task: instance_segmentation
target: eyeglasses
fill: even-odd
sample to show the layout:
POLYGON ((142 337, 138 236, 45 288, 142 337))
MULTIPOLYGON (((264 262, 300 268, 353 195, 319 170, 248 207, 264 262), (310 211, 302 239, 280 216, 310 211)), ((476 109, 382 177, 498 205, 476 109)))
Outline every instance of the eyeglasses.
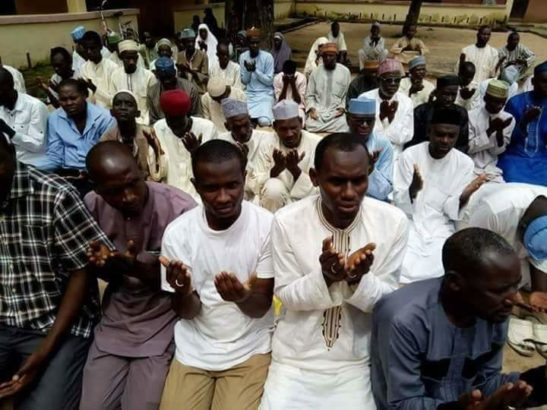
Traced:
POLYGON ((398 77, 394 78, 395 77, 383 78, 381 76, 381 81, 388 84, 398 84, 401 82, 401 78, 398 77))

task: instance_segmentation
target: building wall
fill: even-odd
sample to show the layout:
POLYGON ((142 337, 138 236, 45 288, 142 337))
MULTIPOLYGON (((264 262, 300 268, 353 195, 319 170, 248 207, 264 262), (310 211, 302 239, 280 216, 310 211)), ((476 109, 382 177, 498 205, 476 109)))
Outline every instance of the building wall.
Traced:
MULTIPOLYGON (((192 16, 195 15, 203 16, 203 10, 207 7, 211 7, 220 27, 225 27, 225 20, 224 16, 225 10, 224 3, 211 3, 209 4, 202 4, 196 5, 180 6, 175 9, 173 14, 175 30, 177 31, 190 26, 192 22, 192 16)), ((291 15, 295 12, 295 0, 274 0, 274 18, 277 20, 289 17, 291 15)))
MULTIPOLYGON (((27 67, 27 61, 26 52, 30 54, 33 65, 41 61, 48 61, 51 47, 61 46, 71 50, 73 45, 70 33, 75 26, 82 25, 89 30, 101 31, 102 27, 100 17, 98 12, 50 14, 15 16, 0 16, 0 23, 2 33, 0 37, 0 56, 3 63, 17 67, 27 67)), ((137 19, 139 10, 135 9, 125 9, 105 11, 108 26, 118 32, 118 19, 111 17, 115 12, 122 11, 123 15, 119 20, 123 22, 131 21, 133 28, 138 29, 137 19)))
POLYGON ((64 13, 68 12, 66 0, 16 0, 15 2, 17 14, 35 14, 58 13, 64 13))
POLYGON ((547 0, 529 0, 528 7, 526 12, 523 18, 524 21, 533 22, 543 23, 547 22, 547 0))
MULTIPOLYGON (((327 18, 376 20, 386 22, 404 22, 408 9, 408 1, 377 1, 347 0, 296 0, 296 15, 307 15, 327 18)), ((472 25, 501 23, 508 19, 512 6, 513 0, 507 0, 507 4, 488 6, 469 4, 463 6, 459 4, 448 4, 426 3, 422 5, 419 22, 426 24, 436 24, 465 26, 472 25)))

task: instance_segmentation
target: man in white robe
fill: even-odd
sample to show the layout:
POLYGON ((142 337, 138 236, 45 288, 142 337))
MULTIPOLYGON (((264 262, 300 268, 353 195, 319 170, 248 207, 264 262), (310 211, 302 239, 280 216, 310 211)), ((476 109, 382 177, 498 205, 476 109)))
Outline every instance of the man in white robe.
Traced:
POLYGON ((434 111, 429 130, 429 142, 424 142, 406 149, 401 155, 395 169, 394 184, 394 203, 406 213, 411 220, 408 246, 403 263, 401 275, 401 284, 443 276, 441 253, 443 243, 455 230, 454 221, 459 219, 460 211, 467 203, 470 197, 484 182, 483 175, 473 180, 473 161, 466 155, 454 148, 459 134, 459 116, 454 108, 438 108, 434 111))
POLYGON ((302 120, 299 116, 298 105, 294 101, 284 100, 274 106, 274 118, 275 142, 273 147, 269 144, 263 146, 264 151, 259 157, 255 178, 259 189, 261 206, 273 212, 281 208, 287 204, 301 199, 312 194, 315 190, 309 176, 309 170, 313 165, 315 149, 321 137, 302 129, 302 120))
POLYGON ((104 108, 110 108, 113 94, 111 84, 112 75, 118 67, 115 63, 101 55, 102 42, 99 34, 93 31, 87 31, 82 38, 81 42, 88 60, 81 66, 80 73, 80 77, 87 81, 90 89, 94 94, 92 97, 97 105, 104 108))
POLYGON ((494 231, 508 241, 520 258, 522 278, 520 286, 532 291, 530 298, 530 304, 542 309, 547 309, 547 285, 546 281, 547 275, 547 187, 516 183, 500 184, 497 190, 481 198, 470 217, 469 225, 494 231))
POLYGON ((202 143, 217 137, 217 131, 212 122, 202 118, 189 116, 191 101, 187 93, 178 89, 162 92, 160 99, 160 106, 166 117, 154 123, 154 130, 166 155, 167 169, 167 176, 166 183, 176 187, 191 195, 195 200, 200 201, 191 179, 193 175, 191 164, 191 155, 202 143))
POLYGON ((246 200, 258 203, 258 199, 261 188, 257 177, 261 165, 264 161, 265 155, 272 152, 277 146, 277 139, 273 132, 258 130, 253 128, 246 102, 227 98, 222 101, 221 105, 226 121, 225 127, 229 131, 219 134, 218 138, 230 142, 239 146, 247 159, 246 167, 245 196, 246 200))
POLYGON ((409 76, 402 79, 398 90, 411 98, 414 108, 429 101, 431 93, 434 91, 435 87, 430 81, 424 80, 427 73, 425 57, 419 56, 414 58, 410 61, 408 66, 409 70, 409 76))
POLYGON ((213 64, 210 64, 209 74, 211 79, 220 78, 229 86, 243 90, 245 86, 241 83, 240 68, 239 64, 230 60, 230 55, 229 46, 224 43, 218 43, 216 50, 216 59, 213 64))
POLYGON ((207 92, 201 98, 203 113, 203 117, 213 122, 218 132, 226 132, 227 130, 225 126, 226 120, 223 113, 221 105, 222 101, 228 98, 246 102, 246 97, 245 92, 237 88, 233 88, 225 83, 224 79, 217 77, 213 77, 208 81, 207 92))
POLYGON ((337 48, 337 61, 345 65, 349 64, 348 63, 347 58, 347 47, 344 34, 340 30, 340 24, 335 20, 331 25, 331 29, 327 36, 328 41, 336 44, 337 48))
POLYGON ((111 84, 112 93, 116 93, 122 90, 129 90, 134 94, 137 100, 137 104, 141 115, 137 120, 138 124, 149 125, 149 109, 147 103, 147 90, 157 82, 155 75, 151 71, 139 66, 138 61, 140 58, 138 44, 133 40, 123 40, 118 45, 118 51, 124 65, 112 73, 111 84))
POLYGON ((388 58, 381 63, 378 70, 379 84, 379 88, 361 94, 359 98, 363 97, 376 100, 378 109, 377 111, 374 132, 381 133, 390 140, 394 149, 395 160, 402 151, 404 144, 412 139, 414 126, 413 107, 412 100, 399 90, 402 77, 403 69, 401 63, 396 60, 388 58))
POLYGON ((380 23, 376 22, 371 25, 370 35, 366 37, 363 41, 363 48, 358 51, 359 63, 359 71, 363 71, 365 61, 369 61, 371 60, 380 62, 384 60, 387 56, 388 52, 385 46, 385 39, 381 36, 380 31, 381 28, 380 23))
POLYGON ((403 213, 393 206, 365 196, 369 166, 367 153, 359 136, 346 133, 330 135, 321 140, 317 148, 312 178, 320 193, 287 206, 275 215, 272 230, 272 252, 275 276, 275 294, 281 302, 283 310, 274 333, 272 348, 272 359, 260 409, 265 410, 282 410, 311 409, 320 410, 343 409, 351 410, 376 408, 371 391, 370 368, 370 349, 371 311, 379 300, 396 289, 407 240, 408 222, 403 213))
POLYGON ((488 44, 491 36, 491 28, 488 26, 482 26, 477 30, 476 43, 465 47, 461 50, 460 58, 456 68, 456 72, 459 72, 459 67, 463 62, 468 61, 472 62, 475 66, 476 70, 473 81, 473 85, 476 87, 483 81, 489 78, 495 77, 499 60, 498 51, 493 47, 488 44))
POLYGON ((321 53, 323 64, 314 69, 309 78, 306 93, 305 103, 307 111, 306 126, 307 130, 311 132, 341 132, 346 128, 345 116, 346 96, 351 79, 351 75, 349 69, 343 65, 336 62, 337 48, 336 44, 332 43, 327 43, 321 47, 321 53))
POLYGON ((502 174, 502 170, 497 167, 498 156, 504 152, 510 141, 515 124, 513 116, 505 111, 503 109, 508 97, 508 86, 504 81, 498 80, 492 80, 489 84, 481 107, 469 112, 469 148, 468 153, 475 163, 475 175, 487 174, 489 181, 499 183, 504 182, 502 174))

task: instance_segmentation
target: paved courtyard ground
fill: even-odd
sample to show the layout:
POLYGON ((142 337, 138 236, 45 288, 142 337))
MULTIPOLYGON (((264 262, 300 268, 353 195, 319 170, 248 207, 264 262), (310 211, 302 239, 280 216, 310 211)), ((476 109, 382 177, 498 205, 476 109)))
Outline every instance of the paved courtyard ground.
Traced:
MULTIPOLYGON (((435 27, 419 27, 417 36, 424 41, 430 51, 427 57, 429 73, 436 76, 453 72, 456 63, 463 47, 475 42, 476 30, 435 27)), ((286 38, 293 50, 294 58, 298 62, 299 67, 303 67, 310 48, 316 38, 327 35, 331 26, 325 22, 321 22, 286 33, 286 38)), ((357 51, 362 47, 362 40, 369 34, 371 24, 351 23, 341 23, 341 29, 345 36, 351 62, 358 67, 357 51)), ((532 33, 521 33, 521 42, 531 48, 537 55, 537 61, 547 60, 547 39, 532 33)), ((382 34, 385 38, 387 49, 400 37, 401 25, 382 25, 382 34)), ((490 44, 497 48, 506 44, 507 33, 493 32, 490 44)))

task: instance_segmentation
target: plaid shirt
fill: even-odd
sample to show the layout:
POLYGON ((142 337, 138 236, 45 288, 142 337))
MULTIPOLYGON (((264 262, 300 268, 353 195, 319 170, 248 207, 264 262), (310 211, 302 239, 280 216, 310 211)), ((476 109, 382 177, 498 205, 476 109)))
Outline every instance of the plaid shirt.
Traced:
MULTIPOLYGON (((52 326, 70 276, 70 272, 84 268, 88 262, 86 251, 90 241, 99 240, 111 244, 88 211, 72 186, 58 176, 45 174, 38 170, 18 162, 11 190, 5 202, 0 205, 0 324, 21 328, 38 330, 46 333, 52 326)), ((96 284, 88 293, 81 311, 71 329, 72 335, 89 337, 93 327, 99 316, 99 308, 96 284)))

